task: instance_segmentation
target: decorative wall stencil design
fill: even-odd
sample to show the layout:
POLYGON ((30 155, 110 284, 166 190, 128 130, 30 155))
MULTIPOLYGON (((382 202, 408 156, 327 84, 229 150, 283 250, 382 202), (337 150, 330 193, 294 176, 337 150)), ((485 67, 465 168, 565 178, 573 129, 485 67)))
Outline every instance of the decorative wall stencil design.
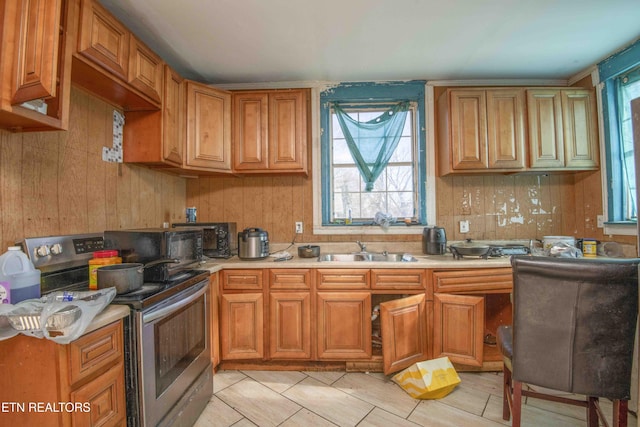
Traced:
POLYGON ((102 160, 108 162, 122 163, 123 159, 123 130, 125 119, 123 114, 116 110, 113 110, 113 144, 112 148, 104 147, 102 153, 102 160))

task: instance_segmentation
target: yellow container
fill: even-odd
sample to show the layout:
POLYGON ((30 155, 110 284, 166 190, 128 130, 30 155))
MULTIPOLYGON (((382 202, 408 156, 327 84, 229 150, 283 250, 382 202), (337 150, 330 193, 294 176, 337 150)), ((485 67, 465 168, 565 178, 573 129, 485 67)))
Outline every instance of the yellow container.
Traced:
POLYGON ((118 254, 117 250, 104 250, 100 251, 96 251, 93 253, 93 257, 89 262, 89 290, 98 290, 97 269, 103 266, 109 265, 118 264, 122 263, 122 258, 117 256, 118 254))
POLYGON ((596 257, 597 255, 597 244, 595 240, 591 239, 583 239, 583 256, 586 257, 596 257))

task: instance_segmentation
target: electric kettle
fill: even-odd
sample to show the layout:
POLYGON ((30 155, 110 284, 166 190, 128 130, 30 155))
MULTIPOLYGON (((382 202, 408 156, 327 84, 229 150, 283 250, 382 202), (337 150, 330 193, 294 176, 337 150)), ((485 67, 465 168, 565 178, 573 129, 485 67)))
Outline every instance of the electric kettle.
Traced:
POLYGON ((429 226, 424 228, 423 233, 422 241, 423 251, 424 254, 437 255, 441 255, 445 254, 446 250, 446 245, 447 241, 446 236, 445 229, 441 227, 435 226, 429 226))

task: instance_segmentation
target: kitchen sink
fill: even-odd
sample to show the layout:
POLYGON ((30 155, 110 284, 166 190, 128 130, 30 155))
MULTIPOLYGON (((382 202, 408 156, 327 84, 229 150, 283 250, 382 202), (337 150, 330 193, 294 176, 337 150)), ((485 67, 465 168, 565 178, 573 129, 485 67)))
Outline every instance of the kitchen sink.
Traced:
POLYGON ((398 262, 417 261, 414 257, 400 253, 370 253, 367 252, 363 253, 333 253, 321 254, 318 259, 319 262, 398 262), (402 259, 407 258, 409 259, 402 259))

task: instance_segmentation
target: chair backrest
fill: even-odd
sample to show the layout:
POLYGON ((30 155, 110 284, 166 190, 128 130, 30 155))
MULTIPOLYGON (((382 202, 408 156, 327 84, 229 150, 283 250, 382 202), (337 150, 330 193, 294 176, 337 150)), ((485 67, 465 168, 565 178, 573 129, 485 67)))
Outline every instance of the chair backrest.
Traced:
POLYGON ((514 318, 513 323, 513 378, 519 381, 561 391, 613 399, 629 399, 632 360, 638 305, 638 271, 639 259, 579 259, 521 256, 512 257, 514 318))

